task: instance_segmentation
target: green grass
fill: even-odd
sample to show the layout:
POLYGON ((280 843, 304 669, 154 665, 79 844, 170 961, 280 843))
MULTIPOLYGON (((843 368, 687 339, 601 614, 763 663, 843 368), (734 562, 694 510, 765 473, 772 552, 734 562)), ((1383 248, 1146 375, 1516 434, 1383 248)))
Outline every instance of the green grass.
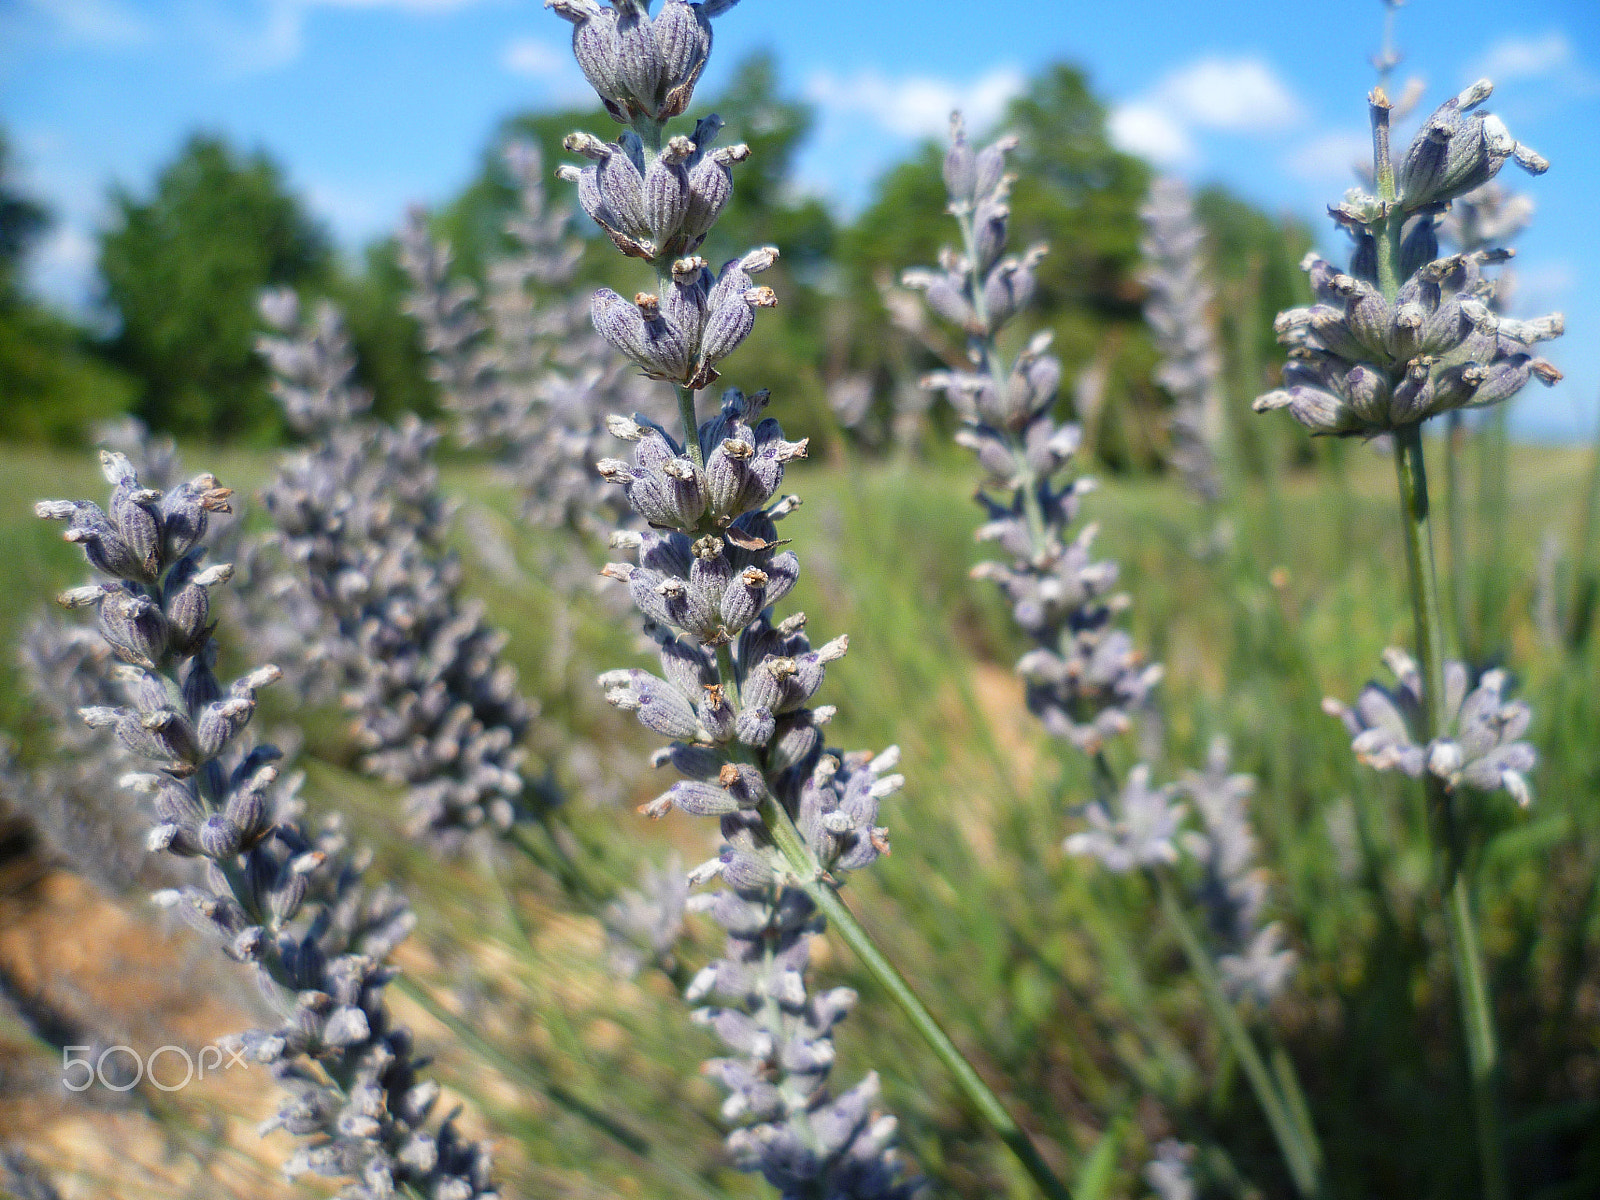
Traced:
MULTIPOLYGON (((908 788, 885 809, 895 853, 847 888, 849 901, 1069 1178, 1094 1179, 1104 1195, 1139 1194, 1138 1170, 1154 1141, 1172 1132, 1203 1143, 1216 1180, 1232 1172, 1272 1196, 1289 1192, 1269 1136, 1140 880, 1111 878, 1061 854, 1060 843, 1090 787, 1085 763, 1049 742, 1026 713, 1010 665, 1022 648, 999 597, 966 575, 981 555, 967 463, 807 463, 786 481, 806 503, 785 525, 805 569, 791 605, 807 611, 814 643, 848 631, 851 653, 832 667, 820 701, 839 705, 829 742, 848 748, 902 745, 908 788)), ((1221 732, 1260 783, 1254 807, 1279 915, 1305 958, 1294 988, 1271 1014, 1302 1074, 1338 1196, 1464 1197, 1475 1179, 1448 963, 1423 828, 1410 788, 1358 768, 1322 696, 1354 697, 1388 645, 1410 642, 1399 525, 1389 457, 1351 445, 1346 473, 1288 477, 1275 515, 1255 493, 1233 509, 1231 550, 1195 555, 1212 519, 1165 481, 1108 481, 1085 501, 1103 555, 1119 560, 1136 641, 1167 666, 1162 736, 1143 749, 1169 779, 1221 732)), ((352 776, 340 722, 271 707, 267 719, 313 724, 312 798, 344 811, 417 903, 425 951, 406 962, 483 1036, 475 1052, 416 1010, 420 1029, 443 1049, 442 1069, 499 1132, 508 1172, 527 1195, 762 1195, 720 1163, 713 1091, 693 1070, 713 1049, 659 975, 621 986, 605 973, 598 924, 527 864, 437 866, 394 836, 394 795, 352 776), (645 1137, 655 1157, 634 1154, 548 1090, 551 1082, 645 1137)), ((1506 1059, 1506 1108, 1518 1195, 1550 1200, 1600 1191, 1600 1046, 1593 1035, 1600 769, 1598 659, 1541 643, 1529 618, 1535 564, 1546 528, 1572 542, 1590 461, 1585 453, 1515 448, 1508 535, 1497 558, 1475 544, 1473 562, 1497 561, 1504 604, 1484 624, 1535 709, 1535 806, 1518 814, 1503 795, 1476 802, 1486 931, 1506 1059)), ((530 744, 553 762, 573 737, 594 740, 643 802, 662 786, 641 764, 650 740, 601 703, 591 676, 607 667, 643 662, 629 622, 553 589, 532 566, 553 549, 549 534, 517 534, 514 498, 469 463, 449 466, 446 488, 495 514, 530 573, 522 584, 490 575, 463 538, 470 583, 511 637, 508 653, 543 712, 530 744)), ((1029 1195, 1029 1187, 865 975, 837 944, 817 964, 820 977, 859 988, 863 1002, 840 1034, 839 1084, 878 1069, 912 1157, 952 1195, 1029 1195)), ((36 497, 103 493, 90 459, 0 449, 0 555, 11 601, 0 614, 0 637, 11 645, 33 611, 82 574, 76 553, 27 511, 36 497)), ((659 824, 575 795, 568 820, 620 875, 675 846, 691 864, 713 852, 715 829, 677 816, 659 824)), ((29 754, 44 752, 9 657, 0 668, 0 720, 29 754)), ((186 455, 247 495, 271 470, 268 457, 186 455)), ((714 949, 708 927, 688 952, 696 968, 714 949)), ((1140 751, 1113 746, 1119 769, 1140 751)))

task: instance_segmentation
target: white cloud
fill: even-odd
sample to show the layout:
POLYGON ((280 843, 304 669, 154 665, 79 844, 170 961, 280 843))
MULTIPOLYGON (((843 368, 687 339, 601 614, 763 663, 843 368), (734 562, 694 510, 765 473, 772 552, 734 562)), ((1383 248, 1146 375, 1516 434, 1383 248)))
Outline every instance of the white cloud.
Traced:
POLYGON ((47 25, 56 39, 74 44, 86 44, 104 47, 121 47, 141 44, 150 40, 153 30, 146 20, 119 0, 24 0, 23 7, 47 25))
POLYGON ((1190 165, 1199 158, 1195 134, 1204 130, 1251 136, 1270 136, 1299 126, 1305 119, 1304 106, 1268 63, 1255 57, 1227 58, 1207 55, 1167 73, 1143 94, 1113 107, 1108 122, 1108 133, 1117 147, 1165 167, 1190 165))
POLYGON ((564 43, 557 45, 535 37, 516 38, 506 46, 501 59, 502 65, 513 74, 530 78, 542 83, 547 100, 560 104, 582 105, 594 103, 594 94, 575 62, 569 47, 564 43))
POLYGON ((1354 184, 1356 175, 1353 167, 1372 160, 1372 142, 1370 133, 1347 130, 1328 132, 1318 135, 1289 151, 1282 160, 1283 167, 1291 176, 1310 184, 1354 184))
POLYGON ((248 74, 280 68, 297 59, 303 48, 305 26, 310 12, 318 7, 352 10, 391 10, 414 15, 436 15, 452 12, 479 3, 483 0, 264 0, 247 16, 238 19, 209 4, 191 4, 192 20, 206 42, 219 52, 225 70, 248 74))
POLYGON ((94 234, 80 226, 63 222, 53 227, 28 256, 27 276, 31 292, 71 312, 82 313, 89 308, 95 293, 98 246, 94 234))
POLYGON ((1273 132, 1293 127, 1305 119, 1302 104, 1266 62, 1255 58, 1225 59, 1208 56, 1165 76, 1155 89, 1157 101, 1196 128, 1243 133, 1273 132))
POLYGON ((1021 92, 1025 81, 1020 71, 1012 66, 999 66, 965 85, 926 75, 891 78, 871 68, 843 78, 825 70, 814 73, 806 83, 806 97, 829 113, 866 117, 890 132, 905 137, 943 136, 952 110, 961 110, 972 128, 982 129, 998 119, 1010 99, 1021 92))
POLYGON ((1137 101, 1115 106, 1108 116, 1107 129, 1112 143, 1120 150, 1146 159, 1163 167, 1179 166, 1191 162, 1195 157, 1195 147, 1189 132, 1163 105, 1147 101, 1137 101))
POLYGON ((1575 61, 1572 44, 1564 32, 1555 30, 1535 37, 1516 37, 1504 39, 1492 46, 1481 62, 1475 74, 1486 76, 1497 83, 1544 76, 1569 66, 1575 61))
POLYGON ((526 37, 513 40, 506 48, 502 60, 507 69, 516 74, 537 77, 552 75, 571 62, 570 54, 540 39, 526 37))

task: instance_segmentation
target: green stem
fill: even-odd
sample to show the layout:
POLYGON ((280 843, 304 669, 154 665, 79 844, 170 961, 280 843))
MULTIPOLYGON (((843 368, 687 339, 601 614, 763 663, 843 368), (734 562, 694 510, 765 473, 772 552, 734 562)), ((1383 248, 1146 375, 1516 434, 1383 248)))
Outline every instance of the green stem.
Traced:
POLYGON ((1460 482, 1460 462, 1464 447, 1465 432, 1460 410, 1451 410, 1447 418, 1444 454, 1445 466, 1445 520, 1449 565, 1449 610, 1453 627, 1453 638, 1449 639, 1458 653, 1465 653, 1467 620, 1465 609, 1467 586, 1467 566, 1460 482))
POLYGON ((686 448, 694 464, 703 471, 705 466, 702 449, 698 437, 698 426, 695 408, 695 392, 685 386, 675 386, 680 419, 684 425, 686 448))
POLYGON ((1031 1139, 973 1067, 935 1017, 857 919, 820 868, 786 810, 769 796, 759 810, 767 829, 803 889, 875 979, 882 986, 945 1067, 981 1117, 1013 1153, 1044 1195, 1054 1200, 1071 1200, 1070 1192, 1041 1155, 1031 1139))
POLYGON ((1301 1140, 1319 1174, 1324 1165, 1320 1142, 1316 1134, 1309 1107, 1294 1064, 1283 1045, 1269 1027, 1269 1061, 1281 1095, 1300 1132, 1301 1140))
POLYGON ((1231 1001, 1227 998, 1210 957, 1184 910, 1170 879, 1163 871, 1154 873, 1163 914, 1174 931, 1201 986, 1202 995, 1213 1018, 1241 1064, 1278 1143, 1297 1192, 1308 1200, 1321 1194, 1321 1184, 1316 1163, 1321 1153, 1307 1147, 1299 1123, 1292 1117, 1256 1047, 1231 1001))
MULTIPOLYGON (((1445 868, 1442 884, 1467 1053, 1484 1200, 1503 1200, 1508 1195, 1498 1123, 1495 1082, 1497 1049, 1483 953, 1472 911, 1464 839, 1451 798, 1442 781, 1430 772, 1424 777, 1429 810, 1438 827, 1445 868)), ((1429 744, 1447 731, 1442 628, 1430 529, 1428 494, 1420 424, 1412 424, 1395 432, 1395 451, 1415 633, 1416 654, 1424 690, 1422 741, 1429 744)))
POLYGON ((1600 590, 1600 547, 1597 543, 1597 533, 1600 529, 1600 424, 1597 424, 1585 504, 1578 538, 1574 587, 1567 627, 1567 644, 1570 651, 1579 652, 1585 647, 1592 629, 1597 595, 1600 590))

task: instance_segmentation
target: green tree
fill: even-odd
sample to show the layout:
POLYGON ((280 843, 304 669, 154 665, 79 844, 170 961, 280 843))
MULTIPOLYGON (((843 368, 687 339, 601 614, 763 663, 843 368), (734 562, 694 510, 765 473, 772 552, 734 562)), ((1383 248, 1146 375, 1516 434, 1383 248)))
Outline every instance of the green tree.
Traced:
POLYGON ((265 286, 311 287, 327 283, 332 265, 328 236, 288 190, 280 168, 261 151, 242 156, 218 137, 197 133, 159 175, 147 199, 118 188, 111 195, 115 218, 100 242, 100 267, 118 328, 109 353, 140 382, 137 410, 152 426, 185 435, 270 435, 279 429, 278 413, 265 388, 265 370, 252 350, 257 332, 256 297, 265 286))
POLYGON ((124 411, 132 396, 129 381, 97 359, 82 330, 28 298, 21 285, 20 274, 27 252, 49 226, 48 210, 16 189, 11 181, 9 143, 0 130, 0 436, 9 440, 50 441, 65 444, 81 441, 92 423, 124 411))

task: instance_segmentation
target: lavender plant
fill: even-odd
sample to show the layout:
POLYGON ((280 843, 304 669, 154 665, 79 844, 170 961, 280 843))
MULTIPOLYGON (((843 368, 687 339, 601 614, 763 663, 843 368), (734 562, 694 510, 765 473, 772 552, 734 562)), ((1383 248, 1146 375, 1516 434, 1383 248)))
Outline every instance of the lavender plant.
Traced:
POLYGON ((1008 560, 981 563, 971 574, 996 581, 1011 603, 1013 617, 1035 645, 1018 661, 1028 707, 1051 733, 1090 758, 1099 796, 1084 809, 1088 828, 1066 839, 1068 853, 1092 856, 1113 872, 1141 871, 1149 876, 1202 988, 1211 1014, 1243 1065, 1302 1196, 1319 1192, 1320 1153, 1314 1132, 1289 1101, 1287 1076, 1275 1080, 1233 1004, 1246 994, 1269 1000, 1282 990, 1293 956, 1279 948, 1280 927, 1260 924, 1264 886, 1254 863, 1254 842, 1244 808, 1250 779, 1228 774, 1225 748, 1215 748, 1206 773, 1189 775, 1183 785, 1202 811, 1204 831, 1181 836, 1186 813, 1175 786, 1153 786, 1150 766, 1140 763, 1119 784, 1107 746, 1151 709, 1161 667, 1146 663, 1116 619, 1131 601, 1116 591, 1117 565, 1093 558, 1094 525, 1070 532, 1093 481, 1067 474, 1080 437, 1076 426, 1058 424, 1052 414, 1062 366, 1049 352, 1049 334, 1034 335, 1008 364, 1001 351, 999 334, 1034 294, 1034 270, 1046 249, 1037 245, 1020 256, 1006 256, 1011 177, 1004 165, 1017 140, 1005 136, 976 151, 956 113, 944 165, 949 211, 960 229, 963 250, 943 250, 938 270, 907 270, 904 283, 925 293, 928 308, 966 334, 966 358, 926 377, 924 386, 944 394, 965 420, 956 440, 974 451, 986 475, 978 499, 990 518, 977 535, 998 545, 1008 560), (1221 950, 1209 950, 1185 914, 1172 874, 1186 848, 1205 871, 1200 898, 1210 914, 1221 950))
POLYGON ((726 390, 718 413, 700 421, 696 395, 718 379, 717 366, 752 332, 756 311, 776 304, 775 292, 754 282, 778 257, 769 247, 729 260, 716 272, 697 254, 732 192, 732 167, 749 155, 744 145, 713 148, 723 123, 715 114, 698 120, 691 135, 669 135, 665 122, 685 111, 711 45, 710 19, 731 5, 668 0, 653 17, 637 0, 603 9, 591 0, 551 0, 550 6, 573 25, 574 55, 611 115, 626 127, 613 142, 574 132, 565 145, 591 163, 559 172, 577 185, 580 204, 624 254, 650 264, 655 288, 628 299, 608 288, 595 293, 591 310, 596 330, 649 378, 670 383, 676 392, 683 440, 643 416, 610 418, 611 432, 636 445, 631 463, 610 457, 598 465, 649 528, 620 531, 612 541, 635 561, 609 564, 604 573, 626 585, 660 651, 661 676, 634 668, 601 675, 608 700, 672 743, 655 757, 684 776, 643 811, 718 817, 725 846, 691 877, 725 885, 707 907, 728 931, 728 952, 691 987, 691 996, 716 994, 729 1003, 702 1016, 736 1055, 709 1068, 729 1091, 730 1150, 741 1168, 760 1172, 786 1195, 893 1196, 908 1193, 893 1148, 894 1122, 876 1117, 874 1077, 834 1099, 826 1087, 834 1026, 848 1008, 844 993, 809 994, 804 981, 810 942, 826 916, 889 991, 1048 1195, 1067 1194, 1026 1136, 837 896, 838 881, 888 850, 878 804, 903 784, 890 770, 896 755, 845 754, 824 746, 823 729, 833 709, 810 707, 830 663, 846 653, 844 636, 813 649, 802 613, 780 618, 774 610, 798 577, 799 559, 779 541, 777 524, 800 503, 779 493, 786 465, 806 452, 763 413, 770 396, 726 390))
POLYGON ((88 501, 43 501, 38 516, 68 522, 65 539, 80 546, 101 580, 63 594, 68 608, 94 608, 99 632, 121 664, 126 703, 84 707, 82 717, 92 727, 112 730, 130 753, 154 769, 127 775, 126 785, 153 796, 158 822, 148 833, 149 848, 204 863, 204 882, 158 893, 157 901, 176 909, 236 961, 252 965, 278 1019, 274 1027, 249 1031, 234 1040, 253 1061, 271 1065, 286 1094, 265 1130, 281 1128, 303 1141, 285 1163, 285 1172, 346 1180, 343 1194, 353 1200, 378 1200, 405 1193, 457 1200, 494 1200, 488 1149, 458 1133, 453 1115, 431 1122, 441 1090, 423 1077, 409 1031, 392 1021, 383 992, 396 973, 386 962, 413 925, 405 900, 387 886, 369 887, 362 881, 367 859, 349 849, 335 819, 315 829, 303 821, 297 778, 280 782, 276 748, 245 743, 258 691, 281 676, 276 666, 256 667, 224 690, 216 675, 210 592, 231 576, 230 564, 203 565, 211 515, 228 511, 231 492, 207 474, 163 491, 143 487, 126 456, 105 451, 101 462, 113 490, 108 512, 88 501))
POLYGON ((433 375, 456 419, 455 432, 462 445, 490 447, 498 454, 504 476, 522 492, 525 517, 538 524, 599 536, 620 524, 629 510, 614 490, 595 477, 591 465, 609 443, 603 417, 614 411, 650 410, 656 394, 611 355, 589 322, 588 303, 571 293, 582 248, 571 229, 571 211, 551 204, 545 191, 543 158, 535 144, 514 141, 504 158, 517 186, 520 206, 505 228, 516 249, 489 262, 483 294, 468 283, 451 281, 449 247, 431 238, 421 212, 413 212, 402 233, 402 260, 413 285, 407 308, 420 323, 433 375))
POLYGON ((507 832, 526 808, 550 801, 523 780, 521 742, 532 712, 517 690, 515 670, 500 660, 505 636, 485 623, 482 606, 461 595, 461 567, 444 543, 452 510, 439 491, 432 457, 438 434, 412 417, 393 427, 360 418, 370 399, 350 382, 355 363, 336 311, 324 304, 303 324, 291 292, 269 295, 262 313, 279 332, 260 341, 276 376, 275 391, 292 425, 315 439, 305 450, 288 455, 262 499, 275 524, 270 544, 293 568, 273 586, 274 604, 298 616, 289 638, 305 637, 307 620, 316 623, 311 664, 330 668, 355 721, 365 772, 406 787, 407 830, 442 852, 455 852, 477 831, 507 832))
POLYGON ((1140 212, 1146 227, 1141 249, 1145 262, 1142 278, 1146 288, 1145 315, 1163 359, 1154 378, 1174 401, 1169 427, 1173 444, 1171 460, 1187 487, 1205 503, 1215 503, 1223 493, 1221 466, 1224 415, 1220 382, 1222 364, 1210 310, 1215 295, 1208 281, 1204 250, 1204 230, 1196 218, 1188 189, 1177 178, 1157 177, 1140 212))
POLYGON ((1491 672, 1468 697, 1466 669, 1446 663, 1433 555, 1421 424, 1439 413, 1493 406, 1516 394, 1532 377, 1551 384, 1561 376, 1533 347, 1562 330, 1559 316, 1517 322, 1496 315, 1483 269, 1506 255, 1485 247, 1440 258, 1437 224, 1450 204, 1490 182, 1510 160, 1536 175, 1547 169, 1546 160, 1513 138, 1499 119, 1480 110, 1493 88, 1485 79, 1448 100, 1433 113, 1397 161, 1390 144, 1391 106, 1381 86, 1370 95, 1376 195, 1354 189, 1329 213, 1354 241, 1348 274, 1311 255, 1305 265, 1320 303, 1280 314, 1276 326, 1290 353, 1283 387, 1256 400, 1257 411, 1285 408, 1314 433, 1368 436, 1393 433, 1415 638, 1415 664, 1395 658, 1399 693, 1370 688, 1352 710, 1330 706, 1351 728, 1357 755, 1374 767, 1397 767, 1423 780, 1435 836, 1468 1054, 1483 1194, 1489 1198, 1507 1195, 1496 1099, 1497 1046, 1468 870, 1472 812, 1461 805, 1461 788, 1505 788, 1525 800, 1524 772, 1533 766, 1532 748, 1518 740, 1527 727, 1527 708, 1502 703, 1503 676, 1491 672))

